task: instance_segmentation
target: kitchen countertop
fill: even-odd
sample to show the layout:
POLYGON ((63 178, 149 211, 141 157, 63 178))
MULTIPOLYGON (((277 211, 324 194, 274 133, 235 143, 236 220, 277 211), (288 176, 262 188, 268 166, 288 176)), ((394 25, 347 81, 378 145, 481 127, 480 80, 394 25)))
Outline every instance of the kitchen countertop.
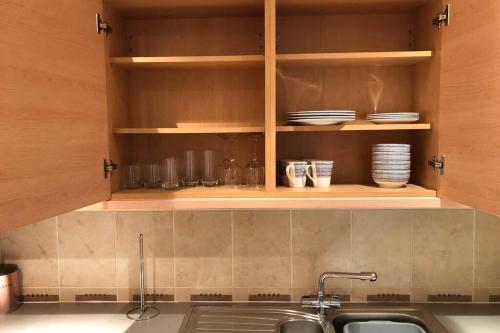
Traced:
MULTIPOLYGON (((148 321, 135 322, 127 318, 125 314, 134 305, 122 303, 40 303, 38 304, 25 304, 11 314, 0 316, 0 332, 7 332, 11 333, 24 332, 36 333, 41 332, 77 332, 116 333, 120 332, 133 333, 137 332, 146 333, 177 333, 182 323, 186 313, 192 305, 187 303, 163 303, 155 305, 160 309, 160 315, 148 321)), ((500 304, 422 304, 421 306, 432 312, 445 327, 452 333, 498 333, 500 325, 500 304)), ((252 307, 258 306, 253 303, 252 307)))

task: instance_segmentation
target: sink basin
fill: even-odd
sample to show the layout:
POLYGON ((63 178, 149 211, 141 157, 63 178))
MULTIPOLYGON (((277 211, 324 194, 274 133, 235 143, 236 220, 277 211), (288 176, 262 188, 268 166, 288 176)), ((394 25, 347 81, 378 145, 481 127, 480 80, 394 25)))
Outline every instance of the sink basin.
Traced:
POLYGON ((396 313, 354 313, 350 314, 341 314, 333 318, 332 323, 336 333, 378 333, 382 332, 387 333, 429 333, 424 322, 417 318, 408 314, 396 313))
POLYGON ((387 321, 368 321, 364 322, 352 322, 345 325, 343 329, 343 333, 377 333, 381 332, 388 333, 426 333, 421 327, 415 324, 411 323, 406 323, 387 321))
POLYGON ((319 323, 315 321, 305 320, 293 320, 291 321, 286 321, 280 324, 279 333, 324 333, 324 329, 319 323))

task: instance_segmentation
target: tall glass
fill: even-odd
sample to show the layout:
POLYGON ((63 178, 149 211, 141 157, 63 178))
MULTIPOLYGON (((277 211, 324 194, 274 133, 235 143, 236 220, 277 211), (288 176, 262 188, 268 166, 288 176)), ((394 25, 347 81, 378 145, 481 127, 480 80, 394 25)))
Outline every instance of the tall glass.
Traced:
POLYGON ((236 187, 241 186, 242 182, 242 176, 243 170, 239 165, 233 153, 232 146, 236 138, 236 135, 225 135, 221 137, 224 139, 224 145, 225 157, 221 164, 220 169, 220 175, 219 179, 220 183, 227 187, 236 187))
POLYGON ((171 189, 175 189, 179 187, 179 183, 177 169, 177 163, 175 158, 171 157, 172 158, 168 158, 164 159, 162 164, 163 180, 162 187, 165 189, 169 190, 171 189))
POLYGON ((198 155, 195 150, 186 150, 184 153, 184 171, 183 186, 197 186, 200 180, 199 171, 199 164, 198 155))
POLYGON ((144 167, 144 187, 149 188, 156 188, 161 187, 161 168, 160 164, 156 163, 151 163, 153 164, 146 164, 144 167))
POLYGON ((216 186, 219 182, 216 169, 215 160, 215 152, 212 150, 204 150, 202 156, 202 170, 201 181, 204 186, 216 186))
POLYGON ((253 187, 260 187, 264 185, 265 174, 265 170, 264 163, 258 160, 257 151, 258 141, 261 136, 260 134, 251 134, 250 137, 252 141, 253 145, 253 156, 245 168, 245 177, 247 185, 253 187))
POLYGON ((127 181, 126 188, 129 189, 136 189, 142 186, 142 177, 141 168, 140 164, 131 164, 127 166, 127 181))

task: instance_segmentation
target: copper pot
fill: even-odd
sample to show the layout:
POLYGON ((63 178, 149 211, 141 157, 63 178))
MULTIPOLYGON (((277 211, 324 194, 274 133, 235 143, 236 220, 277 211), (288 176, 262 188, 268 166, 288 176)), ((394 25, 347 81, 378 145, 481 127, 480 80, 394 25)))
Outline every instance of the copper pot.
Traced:
POLYGON ((19 307, 20 303, 20 288, 19 283, 20 279, 18 266, 14 264, 0 264, 0 314, 6 314, 13 311, 19 307))

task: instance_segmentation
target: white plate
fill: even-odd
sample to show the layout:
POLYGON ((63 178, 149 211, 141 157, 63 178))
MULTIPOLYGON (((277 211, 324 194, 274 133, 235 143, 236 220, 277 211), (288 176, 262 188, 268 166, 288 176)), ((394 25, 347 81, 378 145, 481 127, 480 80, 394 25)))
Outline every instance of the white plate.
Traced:
POLYGON ((290 114, 299 114, 306 113, 304 114, 313 113, 347 113, 352 114, 356 113, 356 111, 350 110, 302 110, 300 111, 292 111, 287 113, 290 114))
POLYGON ((373 113, 366 115, 369 117, 374 116, 378 117, 379 116, 403 116, 412 117, 417 116, 417 118, 420 114, 421 113, 411 112, 402 112, 398 113, 373 113))
POLYGON ((353 116, 331 116, 319 115, 317 116, 302 116, 298 117, 294 116, 294 117, 289 116, 288 118, 289 120, 306 119, 339 119, 337 118, 346 119, 350 119, 354 120, 357 119, 353 116))
POLYGON ((399 119, 369 119, 370 122, 377 123, 411 123, 419 121, 419 119, 417 118, 403 118, 399 119))
POLYGON ((312 119, 305 119, 301 120, 289 120, 289 122, 300 124, 315 125, 331 125, 336 124, 343 123, 347 121, 351 121, 353 119, 316 119, 318 120, 312 119))

